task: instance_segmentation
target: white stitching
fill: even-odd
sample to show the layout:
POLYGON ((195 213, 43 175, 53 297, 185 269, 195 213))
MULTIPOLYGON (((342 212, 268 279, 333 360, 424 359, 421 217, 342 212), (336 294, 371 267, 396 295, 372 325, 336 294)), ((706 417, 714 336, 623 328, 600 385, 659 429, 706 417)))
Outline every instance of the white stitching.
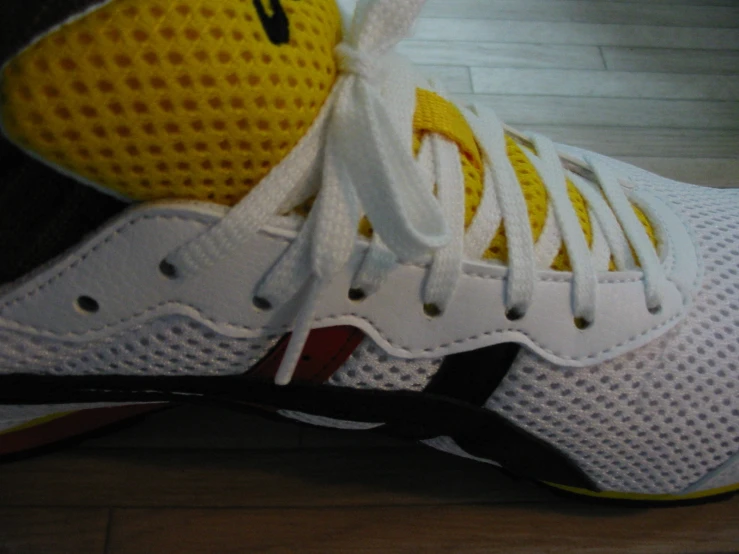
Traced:
MULTIPOLYGON (((484 338, 511 332, 527 337, 537 348, 562 360, 575 361, 595 360, 658 330, 669 326, 684 314, 688 299, 683 298, 683 309, 671 318, 641 333, 632 336, 614 346, 586 356, 568 356, 543 346, 528 332, 515 328, 497 329, 469 337, 442 344, 434 348, 412 349, 395 342, 379 329, 374 321, 357 313, 337 314, 321 318, 315 321, 320 324, 347 317, 354 317, 368 323, 383 340, 397 350, 409 355, 419 354, 440 354, 451 346, 467 344, 484 338)), ((30 325, 14 323, 14 327, 49 337, 80 337, 93 333, 98 333, 111 329, 118 328, 128 322, 156 312, 168 306, 189 308, 198 314, 202 322, 210 325, 213 331, 219 331, 218 326, 225 325, 251 333, 275 332, 289 330, 290 326, 286 325, 255 328, 232 322, 215 320, 204 315, 200 309, 190 304, 179 301, 166 301, 112 323, 80 333, 58 333, 30 325)), ((94 253, 112 241, 138 222, 148 220, 174 220, 197 223, 205 225, 206 221, 197 217, 184 217, 176 215, 153 215, 143 214, 134 219, 123 221, 119 227, 111 229, 110 235, 79 256, 79 258, 33 289, 21 296, 10 300, 0 307, 0 315, 9 308, 44 290, 71 270, 77 267, 94 253)), ((626 278, 612 278, 604 277, 601 282, 608 284, 633 283, 642 280, 638 277, 626 278)), ((465 273, 469 277, 491 281, 499 281, 506 278, 501 276, 485 275, 472 270, 465 273)), ((552 276, 542 277, 539 281, 559 283, 570 281, 568 274, 561 277, 552 276)), ((288 239, 279 239, 288 244, 288 239)), ((695 285, 700 279, 696 278, 695 285)))

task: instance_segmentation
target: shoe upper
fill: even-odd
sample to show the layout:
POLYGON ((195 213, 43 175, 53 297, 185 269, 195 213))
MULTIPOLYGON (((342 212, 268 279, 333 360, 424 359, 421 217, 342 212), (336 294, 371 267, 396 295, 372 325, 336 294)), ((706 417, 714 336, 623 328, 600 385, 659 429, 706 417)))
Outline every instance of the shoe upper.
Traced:
MULTIPOLYGON (((735 247, 739 226, 735 221, 739 208, 739 196, 735 190, 706 189, 663 179, 634 168, 622 168, 637 185, 662 198, 682 217, 698 240, 705 275, 692 307, 676 327, 661 337, 618 358, 582 370, 558 366, 533 353, 523 353, 486 405, 545 439, 554 441, 585 465, 603 488, 614 490, 636 490, 648 493, 681 491, 730 459, 739 448, 737 386, 737 310, 739 304, 735 247)), ((721 485, 732 484, 735 474, 721 485)))
MULTIPOLYGON (((1 373, 64 376, 233 376, 274 363, 268 374, 283 386, 294 381, 349 390, 445 394, 443 381, 478 389, 474 395, 448 396, 476 405, 570 461, 600 490, 650 494, 672 494, 735 485, 739 446, 735 323, 739 309, 735 243, 738 193, 676 183, 589 152, 558 146, 543 138, 506 129, 491 112, 456 106, 436 84, 423 79, 390 51, 407 30, 423 3, 364 2, 343 41, 339 13, 333 1, 258 3, 243 15, 229 1, 216 11, 199 2, 177 4, 171 11, 119 0, 70 22, 23 52, 4 69, 2 119, 5 134, 36 158, 101 190, 136 203, 72 249, 4 288, 0 303, 1 373), (220 78, 234 91, 227 94, 211 92, 220 78), (315 329, 354 329, 316 338, 315 329), (516 346, 508 364, 499 346, 516 346), (473 363, 484 378, 463 373, 473 363), (307 352, 328 357, 317 366, 307 352)), ((360 416, 331 418, 292 409, 284 415, 316 424, 363 429, 384 425, 360 416)), ((449 435, 426 440, 438 448, 490 461, 449 435)))

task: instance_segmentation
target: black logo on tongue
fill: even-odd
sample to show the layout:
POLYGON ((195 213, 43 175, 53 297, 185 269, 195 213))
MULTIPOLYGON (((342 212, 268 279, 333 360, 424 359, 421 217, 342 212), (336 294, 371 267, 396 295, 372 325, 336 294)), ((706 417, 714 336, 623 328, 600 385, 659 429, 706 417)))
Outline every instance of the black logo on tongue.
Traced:
POLYGON ((254 6, 269 39, 275 45, 287 44, 290 40, 290 36, 289 21, 286 13, 279 0, 270 0, 272 15, 268 14, 261 0, 253 0, 254 6))

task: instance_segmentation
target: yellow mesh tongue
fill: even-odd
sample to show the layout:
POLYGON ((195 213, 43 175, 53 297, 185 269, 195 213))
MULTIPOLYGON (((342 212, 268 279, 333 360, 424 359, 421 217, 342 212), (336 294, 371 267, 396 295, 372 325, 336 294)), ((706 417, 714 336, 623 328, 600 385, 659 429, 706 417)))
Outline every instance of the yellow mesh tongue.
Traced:
POLYGON ((341 39, 341 19, 334 0, 114 0, 95 11, 52 32, 14 58, 3 73, 1 118, 9 137, 31 151, 70 172, 134 200, 188 198, 235 204, 287 155, 309 128, 337 79, 333 48, 341 39))
MULTIPOLYGON (((0 117, 8 137, 44 159, 97 185, 137 201, 178 198, 208 200, 229 205, 239 202, 297 143, 315 119, 338 75, 333 49, 341 40, 341 18, 334 0, 116 0, 46 35, 11 61, 2 74, 0 117)), ((458 108, 432 92, 419 90, 414 139, 416 150, 427 132, 440 134, 459 144, 466 185, 466 221, 469 226, 480 204, 483 191, 484 168, 476 139, 458 108)), ((538 241, 547 217, 549 195, 521 145, 508 138, 508 152, 527 201, 534 239, 538 241)), ((571 183, 568 191, 589 243, 593 238, 586 202, 571 183)), ((505 230, 502 224, 484 257, 506 262, 508 256, 505 230)), ((570 261, 563 246, 552 268, 569 271, 570 261)), ((653 239, 653 230, 643 212, 636 211, 653 239)), ((366 220, 359 231, 371 232, 366 220)))
MULTIPOLYGON (((417 110, 414 123, 414 144, 417 152, 424 134, 433 133, 439 134, 457 143, 462 153, 461 159, 465 176, 466 200, 466 222, 469 227, 482 200, 484 172, 480 151, 470 128, 463 115, 454 105, 433 92, 419 90, 417 96, 417 110)), ((521 186, 527 203, 533 238, 537 242, 545 225, 549 207, 547 191, 540 176, 526 155, 525 148, 517 143, 513 138, 507 137, 508 154, 521 186)), ((592 227, 586 202, 573 183, 568 181, 568 193, 588 243, 592 245, 592 227)), ((505 229, 502 224, 483 257, 507 262, 508 253, 505 229)), ((556 270, 570 271, 572 267, 564 244, 551 267, 556 270)), ((652 242, 656 245, 656 238, 651 224, 644 213, 635 206, 635 212, 645 227, 652 242)))

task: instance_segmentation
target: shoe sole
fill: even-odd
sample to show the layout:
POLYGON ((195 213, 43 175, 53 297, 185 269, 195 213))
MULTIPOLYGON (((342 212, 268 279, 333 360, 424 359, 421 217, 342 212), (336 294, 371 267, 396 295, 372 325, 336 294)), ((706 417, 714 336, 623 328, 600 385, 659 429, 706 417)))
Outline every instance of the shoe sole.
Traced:
MULTIPOLYGON (((403 423, 393 425, 390 433, 397 437, 418 438, 419 431, 429 438, 435 436, 454 436, 455 432, 477 430, 486 436, 498 436, 497 453, 482 457, 499 462, 506 471, 540 483, 557 492, 597 501, 638 506, 672 506, 722 500, 739 491, 739 483, 720 488, 684 494, 647 494, 592 490, 588 488, 563 484, 555 475, 548 479, 543 475, 537 477, 515 468, 524 468, 532 461, 519 455, 505 460, 513 453, 502 445, 506 444, 507 428, 489 420, 499 419, 492 412, 435 395, 400 393, 381 393, 358 390, 338 390, 332 387, 293 385, 286 387, 276 387, 270 382, 251 381, 243 378, 189 377, 144 378, 136 377, 59 377, 16 375, 0 381, 0 404, 38 404, 38 390, 46 391, 43 403, 53 404, 66 402, 85 403, 106 402, 139 404, 140 405, 109 410, 110 417, 106 421, 98 420, 92 425, 88 417, 73 413, 32 428, 19 430, 18 434, 32 431, 43 432, 54 430, 54 438, 58 439, 57 428, 62 429, 65 421, 76 422, 72 427, 76 435, 80 430, 79 423, 87 421, 87 431, 98 429, 132 416, 161 408, 163 403, 173 402, 214 405, 239 411, 269 411, 273 417, 277 409, 311 413, 337 419, 352 419, 351 414, 360 408, 370 421, 386 422, 401 419, 403 423), (330 406, 333 410, 339 407, 339 413, 317 413, 330 406), (110 412, 117 410, 131 410, 114 416, 110 412), (3 399, 3 391, 13 396, 3 399)), ((16 451, 29 449, 27 441, 15 447, 16 451)), ((42 445, 49 440, 32 440, 31 444, 42 445)), ((0 457, 10 447, 0 447, 0 457)), ((6 436, 0 434, 0 444, 5 443, 6 436)))
POLYGON ((111 429, 124 423, 132 423, 140 417, 165 408, 163 404, 145 404, 106 408, 98 408, 55 414, 34 419, 12 428, 0 432, 0 463, 41 454, 85 439, 111 429))
POLYGON ((723 501, 733 497, 739 490, 739 483, 724 487, 684 494, 655 494, 629 493, 610 491, 604 491, 600 492, 547 482, 541 483, 555 492, 563 493, 568 496, 614 504, 620 504, 637 507, 650 507, 669 506, 674 507, 695 505, 723 501))

